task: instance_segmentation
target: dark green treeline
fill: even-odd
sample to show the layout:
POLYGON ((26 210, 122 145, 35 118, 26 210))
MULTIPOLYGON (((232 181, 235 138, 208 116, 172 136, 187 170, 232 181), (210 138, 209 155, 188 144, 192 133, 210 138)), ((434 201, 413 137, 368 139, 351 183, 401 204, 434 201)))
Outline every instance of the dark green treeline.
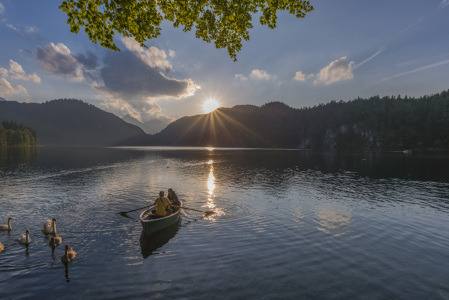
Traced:
POLYGON ((449 149, 449 90, 434 95, 415 98, 397 96, 383 97, 376 96, 365 99, 356 99, 345 103, 333 101, 325 105, 321 105, 313 108, 305 109, 304 122, 311 132, 303 134, 311 137, 316 148, 355 149, 449 149))
POLYGON ((37 136, 37 131, 33 129, 17 123, 13 121, 3 121, 0 125, 0 148, 15 146, 39 146, 39 140, 37 136))
POLYGON ((158 143, 164 145, 185 146, 252 147, 278 147, 323 150, 368 150, 449 149, 449 90, 437 94, 415 98, 399 96, 360 98, 348 101, 332 101, 328 103, 299 109, 292 108, 280 102, 271 102, 260 107, 249 105, 239 105, 232 108, 220 108, 209 114, 182 118, 174 122, 155 137, 158 143))

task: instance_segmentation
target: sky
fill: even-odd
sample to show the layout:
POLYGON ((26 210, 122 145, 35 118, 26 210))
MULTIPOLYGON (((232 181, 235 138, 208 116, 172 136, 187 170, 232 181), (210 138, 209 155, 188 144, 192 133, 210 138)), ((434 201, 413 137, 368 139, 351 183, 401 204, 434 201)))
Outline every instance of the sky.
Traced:
POLYGON ((243 41, 243 49, 238 53, 236 63, 228 55, 226 49, 216 49, 213 43, 206 43, 194 37, 194 32, 184 32, 164 20, 160 36, 145 43, 148 48, 141 48, 133 39, 115 35, 115 42, 122 51, 116 52, 105 49, 89 40, 82 28, 78 34, 71 34, 66 15, 58 8, 61 1, 0 0, 0 96, 8 100, 39 103, 62 98, 76 98, 122 117, 128 114, 144 122, 151 119, 172 120, 205 112, 203 106, 206 101, 215 100, 222 108, 243 104, 261 105, 273 101, 281 101, 294 108, 310 107, 335 100, 349 101, 358 97, 407 95, 417 97, 438 93, 449 88, 449 0, 388 0, 371 1, 349 0, 310 0, 315 9, 301 20, 285 12, 278 13, 277 27, 273 30, 259 24, 257 15, 253 17, 254 28, 250 32, 250 41, 243 41))

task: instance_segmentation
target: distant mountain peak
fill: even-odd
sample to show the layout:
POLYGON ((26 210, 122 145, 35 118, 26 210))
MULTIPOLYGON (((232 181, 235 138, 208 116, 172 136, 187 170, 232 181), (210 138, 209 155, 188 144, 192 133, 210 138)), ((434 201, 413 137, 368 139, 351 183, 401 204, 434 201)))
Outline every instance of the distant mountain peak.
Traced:
POLYGON ((126 115, 121 119, 128 123, 139 127, 146 133, 149 134, 154 134, 159 132, 165 128, 165 127, 169 124, 159 119, 152 119, 145 122, 141 122, 135 118, 129 115, 126 115))

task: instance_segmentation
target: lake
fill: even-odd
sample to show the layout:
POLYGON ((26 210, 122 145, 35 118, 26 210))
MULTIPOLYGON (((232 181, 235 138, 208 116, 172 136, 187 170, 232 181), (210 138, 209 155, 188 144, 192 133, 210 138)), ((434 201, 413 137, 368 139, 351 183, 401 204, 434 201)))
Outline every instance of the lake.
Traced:
POLYGON ((6 224, 8 216, 13 218, 11 231, 0 231, 0 241, 6 248, 0 255, 0 299, 48 298, 57 299, 354 299, 449 299, 449 157, 435 155, 394 153, 324 154, 293 150, 175 148, 149 147, 122 148, 43 148, 4 151, 0 155, 0 224, 6 224), (186 207, 217 212, 206 216, 199 212, 184 210, 182 218, 177 224, 149 238, 144 237, 138 218, 140 211, 133 212, 124 217, 118 212, 132 210, 152 203, 160 190, 167 191, 172 186, 186 207), (57 217, 57 229, 64 242, 52 252, 48 237, 42 233, 43 221, 57 217), (65 244, 70 244, 79 255, 65 268, 60 260, 65 244), (31 243, 27 248, 16 240, 26 229, 30 230, 31 243))

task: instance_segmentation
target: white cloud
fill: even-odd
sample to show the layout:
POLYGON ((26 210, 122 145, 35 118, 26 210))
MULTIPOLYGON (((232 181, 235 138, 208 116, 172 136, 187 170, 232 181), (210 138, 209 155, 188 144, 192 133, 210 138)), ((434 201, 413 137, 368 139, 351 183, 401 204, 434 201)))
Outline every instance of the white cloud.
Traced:
POLYGON ((273 76, 267 73, 266 71, 258 69, 253 69, 255 70, 252 70, 249 76, 250 78, 260 80, 268 80, 272 78, 273 76))
POLYGON ((134 53, 144 62, 150 67, 154 68, 157 67, 167 71, 171 70, 172 68, 171 64, 168 62, 166 52, 153 46, 148 49, 142 48, 139 43, 134 40, 134 38, 128 38, 122 38, 122 41, 125 45, 128 50, 134 53))
POLYGON ((449 5, 449 0, 442 0, 441 4, 440 2, 440 7, 444 8, 445 7, 449 5))
POLYGON ((20 64, 12 60, 10 60, 9 64, 10 68, 9 70, 3 69, 5 68, 0 68, 0 74, 5 77, 8 77, 19 80, 31 80, 37 83, 41 83, 41 78, 35 73, 27 75, 20 64))
POLYGON ((169 56, 171 57, 175 57, 176 56, 176 52, 173 50, 169 50, 169 56))
POLYGON ((239 79, 240 80, 247 80, 249 79, 242 74, 235 74, 235 78, 239 79))
POLYGON ((99 105, 106 110, 118 116, 122 117, 126 115, 129 115, 143 122, 153 119, 160 118, 164 118, 171 119, 162 115, 162 108, 156 103, 150 101, 152 100, 141 101, 139 106, 137 107, 123 99, 113 97, 108 99, 99 105))
POLYGON ((5 8, 3 4, 0 2, 0 14, 3 14, 5 12, 5 8))
POLYGON ((21 34, 20 30, 16 28, 16 27, 11 24, 7 24, 6 27, 7 27, 20 34, 21 34))
POLYGON ((39 60, 43 67, 45 71, 52 74, 61 75, 64 77, 68 77, 77 80, 84 80, 81 69, 68 47, 61 43, 58 43, 56 46, 53 42, 43 47, 38 47, 36 54, 37 59, 39 60))
POLYGON ((4 78, 0 78, 0 95, 3 96, 17 96, 21 99, 23 99, 28 102, 30 101, 30 97, 26 89, 26 88, 21 85, 17 85, 16 89, 5 79, 4 78))
POLYGON ((306 81, 306 76, 302 71, 298 71, 298 73, 297 71, 294 78, 293 78, 294 80, 303 82, 306 81))
POLYGON ((341 81, 346 80, 352 79, 354 77, 352 72, 354 68, 354 61, 349 62, 345 56, 341 58, 333 61, 327 66, 325 68, 321 69, 319 73, 314 76, 316 78, 314 84, 322 83, 326 85, 341 81))

